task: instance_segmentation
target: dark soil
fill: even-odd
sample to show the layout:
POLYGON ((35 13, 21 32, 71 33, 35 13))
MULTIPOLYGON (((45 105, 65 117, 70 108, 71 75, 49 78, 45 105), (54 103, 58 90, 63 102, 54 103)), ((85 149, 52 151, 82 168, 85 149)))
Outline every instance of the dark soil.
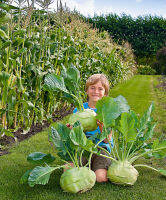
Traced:
MULTIPOLYGON (((33 135, 38 134, 36 133, 40 132, 46 128, 48 128, 50 126, 50 122, 45 121, 44 120, 42 124, 38 123, 34 125, 32 125, 30 129, 26 134, 21 134, 23 133, 23 129, 21 128, 19 129, 15 132, 13 132, 14 138, 12 137, 4 136, 1 138, 0 139, 0 145, 1 145, 5 146, 5 148, 1 148, 1 146, 0 147, 0 156, 4 155, 9 153, 9 150, 12 145, 13 144, 17 141, 18 142, 22 141, 32 136, 33 135)), ((72 113, 74 107, 73 106, 69 109, 63 108, 57 111, 53 114, 53 119, 52 117, 53 122, 55 122, 61 120, 62 120, 63 117, 67 116, 67 115, 72 113)))

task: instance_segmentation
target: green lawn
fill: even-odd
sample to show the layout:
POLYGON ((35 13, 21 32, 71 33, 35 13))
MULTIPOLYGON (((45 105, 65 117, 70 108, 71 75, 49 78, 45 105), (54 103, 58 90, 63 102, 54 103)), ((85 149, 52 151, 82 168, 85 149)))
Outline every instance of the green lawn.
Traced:
MULTIPOLYGON (((144 169, 138 168, 139 176, 134 186, 130 187, 119 186, 111 183, 96 183, 94 187, 88 192, 81 194, 69 194, 62 191, 59 184, 59 180, 63 170, 58 170, 52 175, 48 184, 44 186, 38 185, 32 188, 25 184, 23 185, 20 184, 20 178, 25 171, 33 167, 33 165, 28 163, 26 160, 28 154, 35 151, 40 151, 44 153, 50 153, 54 154, 54 151, 51 147, 47 139, 48 129, 46 130, 14 146, 10 151, 12 153, 0 157, 0 199, 3 200, 68 200, 99 200, 97 199, 107 200, 166 200, 166 179, 155 172, 148 169, 144 169)), ((132 109, 138 113, 142 114, 145 109, 147 109, 151 102, 154 101, 156 105, 157 111, 155 115, 157 118, 158 112, 161 114, 159 125, 163 126, 156 130, 160 132, 164 129, 164 124, 162 121, 165 115, 159 102, 159 98, 162 94, 153 87, 153 83, 156 83, 156 76, 135 76, 130 80, 111 89, 111 96, 115 97, 120 94, 124 96, 127 100, 132 109)), ((165 164, 164 160, 158 161, 154 159, 149 161, 141 160, 144 162, 151 164, 155 167, 159 167, 165 164)), ((60 160, 57 158, 54 165, 60 164, 60 160)))

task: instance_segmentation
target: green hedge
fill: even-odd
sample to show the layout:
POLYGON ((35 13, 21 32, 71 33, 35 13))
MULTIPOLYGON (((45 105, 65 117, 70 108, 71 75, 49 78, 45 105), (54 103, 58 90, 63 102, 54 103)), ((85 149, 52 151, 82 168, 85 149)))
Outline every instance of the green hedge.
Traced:
POLYGON ((107 14, 109 15, 94 16, 93 18, 89 18, 88 21, 93 24, 93 26, 99 29, 100 31, 107 30, 110 34, 114 41, 119 43, 120 44, 121 44, 123 40, 127 41, 131 44, 135 54, 139 58, 147 56, 151 56, 155 55, 157 50, 161 48, 165 44, 166 40, 166 19, 156 16, 150 16, 150 15, 142 17, 142 16, 136 17, 138 18, 133 18, 129 15, 122 14, 124 15, 119 16, 115 14, 107 14))

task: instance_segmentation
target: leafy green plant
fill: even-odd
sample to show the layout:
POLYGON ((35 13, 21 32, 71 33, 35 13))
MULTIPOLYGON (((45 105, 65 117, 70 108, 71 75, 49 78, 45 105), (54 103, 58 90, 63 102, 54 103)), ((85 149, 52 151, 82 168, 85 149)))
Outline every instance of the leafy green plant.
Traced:
MULTIPOLYGON (((156 125, 153 121, 151 114, 154 108, 154 104, 151 104, 147 111, 145 111, 144 115, 140 118, 131 110, 128 109, 126 102, 122 103, 123 98, 121 96, 114 99, 110 97, 105 97, 98 101, 96 106, 97 110, 97 119, 103 122, 103 129, 102 134, 99 134, 99 142, 95 145, 98 145, 104 138, 108 138, 111 129, 113 133, 114 145, 113 149, 110 143, 110 146, 112 149, 111 153, 101 147, 100 148, 107 152, 108 158, 112 160, 112 164, 110 166, 108 170, 108 177, 110 181, 117 184, 128 185, 133 185, 137 179, 138 173, 135 168, 140 167, 146 167, 154 170, 165 176, 166 174, 166 170, 162 169, 156 169, 150 166, 142 164, 132 164, 141 157, 154 156, 157 158, 162 158, 166 157, 166 141, 159 141, 159 139, 154 140, 152 139, 154 131, 155 125, 156 125), (118 104, 119 101, 122 104, 118 104)), ((85 149, 81 142, 77 140, 77 145, 85 149)), ((76 138, 72 137, 72 141, 76 143, 76 138)), ((91 150, 89 148, 90 153, 96 153, 91 150)), ((104 156, 103 155, 99 153, 100 156, 104 156)))
POLYGON ((28 171, 23 175, 21 179, 21 183, 28 183, 32 187, 37 184, 45 185, 49 180, 50 176, 53 171, 57 169, 69 167, 62 175, 60 179, 60 184, 62 189, 67 192, 75 193, 80 192, 84 192, 92 188, 96 181, 96 176, 94 172, 90 168, 90 164, 92 154, 90 154, 89 159, 89 168, 82 166, 82 160, 83 150, 76 144, 77 140, 82 140, 84 147, 88 146, 88 149, 95 147, 91 140, 87 140, 84 134, 84 138, 80 138, 80 131, 82 134, 83 130, 78 121, 71 130, 64 125, 59 123, 55 127, 51 127, 51 130, 49 134, 49 141, 54 145, 57 152, 62 161, 66 163, 66 164, 59 166, 49 166, 48 163, 54 162, 55 158, 52 155, 39 152, 35 152, 29 155, 26 160, 34 164, 45 164, 45 166, 37 166, 33 169, 28 171), (70 137, 76 137, 75 143, 73 143, 70 137), (75 167, 70 168, 70 162, 72 162, 75 167))
POLYGON ((142 75, 155 75, 156 74, 156 70, 147 65, 139 65, 138 68, 138 73, 142 75))
POLYGON ((78 69, 73 65, 71 65, 67 70, 64 68, 62 69, 64 69, 61 76, 60 76, 53 74, 48 74, 45 78, 45 90, 52 92, 57 92, 59 91, 63 93, 64 97, 67 97, 67 99, 70 103, 72 99, 75 106, 78 106, 79 110, 79 112, 70 116, 69 122, 72 126, 76 121, 80 121, 84 129, 84 131, 91 131, 96 129, 97 128, 96 117, 95 119, 96 113, 92 110, 88 109, 84 109, 81 95, 80 78, 80 74, 78 69))

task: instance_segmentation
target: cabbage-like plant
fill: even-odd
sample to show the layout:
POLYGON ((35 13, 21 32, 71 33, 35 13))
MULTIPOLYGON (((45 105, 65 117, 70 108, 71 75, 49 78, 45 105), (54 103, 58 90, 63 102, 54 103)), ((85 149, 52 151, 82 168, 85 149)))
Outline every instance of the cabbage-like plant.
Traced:
POLYGON ((85 132, 88 131, 92 131, 96 129, 97 127, 96 116, 95 118, 96 114, 93 110, 88 109, 84 109, 81 95, 80 80, 80 74, 78 69, 73 65, 71 65, 67 70, 64 66, 61 75, 52 74, 48 74, 45 78, 45 82, 44 86, 45 90, 49 91, 50 92, 61 92, 63 96, 63 98, 67 100, 68 102, 72 103, 77 107, 78 107, 79 112, 76 113, 71 115, 70 118, 69 122, 70 122, 72 126, 76 121, 80 121, 82 125, 85 132))
MULTIPOLYGON (((96 106, 97 110, 97 117, 103 124, 103 129, 102 134, 98 135, 99 142, 94 147, 98 146, 98 148, 104 150, 108 156, 100 154, 98 151, 98 155, 111 159, 112 163, 109 168, 107 175, 110 181, 116 184, 127 185, 132 185, 136 182, 138 175, 137 167, 146 167, 150 169, 154 170, 165 176, 166 176, 166 170, 162 169, 156 169, 150 166, 143 164, 136 164, 135 161, 139 162, 138 159, 142 157, 147 158, 153 156, 157 158, 166 158, 166 140, 159 141, 159 139, 153 139, 154 129, 156 125, 153 120, 151 114, 154 108, 153 102, 145 113, 140 118, 134 111, 130 110, 126 100, 121 96, 116 97, 118 98, 105 97, 98 101, 96 106), (113 148, 110 143, 111 150, 111 154, 105 149, 97 145, 106 138, 107 138, 111 130, 113 134, 114 146, 113 148)), ((71 138, 74 143, 83 148, 85 147, 77 140, 77 143, 74 136, 73 138, 71 133, 71 138)), ((90 152, 93 152, 92 149, 89 149, 90 152)))
POLYGON ((60 123, 56 124, 56 126, 51 128, 49 135, 49 139, 52 145, 54 145, 56 149, 58 155, 65 164, 60 166, 49 166, 48 164, 54 161, 55 157, 50 154, 46 154, 39 152, 35 152, 29 155, 27 159, 29 162, 34 163, 38 165, 41 164, 41 166, 37 166, 33 169, 28 171, 23 175, 21 179, 21 183, 28 183, 32 187, 37 184, 41 184, 44 185, 48 183, 51 173, 55 170, 62 168, 66 168, 66 163, 69 168, 63 173, 60 179, 60 185, 62 189, 66 192, 76 193, 79 192, 84 192, 92 188, 95 184, 96 180, 96 176, 94 172, 90 168, 90 163, 92 152, 89 156, 89 162, 87 163, 88 167, 82 165, 82 157, 84 150, 77 145, 77 140, 82 143, 82 144, 86 150, 86 145, 90 150, 96 151, 93 144, 91 140, 87 140, 86 136, 84 135, 79 136, 83 131, 82 125, 78 122, 73 125, 72 131, 64 125, 60 123), (71 162, 73 163, 74 167, 69 167, 71 162), (75 142, 72 142, 71 138, 75 138, 75 142))
POLYGON ((84 132, 91 131, 92 131, 96 129, 97 129, 96 117, 96 113, 93 110, 89 109, 85 109, 84 111, 80 111, 76 113, 71 115, 69 119, 69 124, 73 126, 75 122, 80 121, 81 124, 83 128, 84 132))

